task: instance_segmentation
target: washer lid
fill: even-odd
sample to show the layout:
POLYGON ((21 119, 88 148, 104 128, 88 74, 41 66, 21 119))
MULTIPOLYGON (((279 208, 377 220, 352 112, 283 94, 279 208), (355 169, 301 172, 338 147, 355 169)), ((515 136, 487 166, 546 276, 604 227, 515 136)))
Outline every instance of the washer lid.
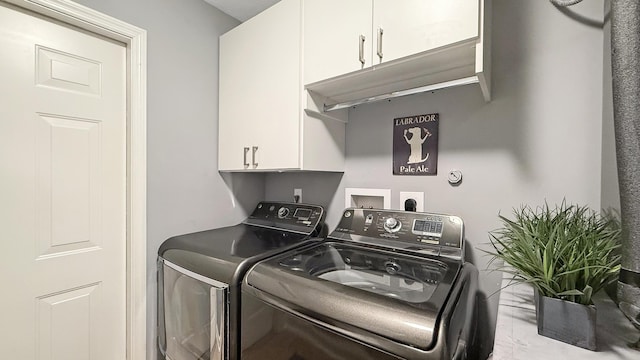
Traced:
POLYGON ((435 335, 441 313, 460 266, 456 261, 441 261, 407 255, 345 243, 326 242, 260 262, 247 275, 246 284, 275 298, 290 304, 292 308, 309 317, 325 323, 341 323, 411 346, 426 350, 435 342, 435 335))

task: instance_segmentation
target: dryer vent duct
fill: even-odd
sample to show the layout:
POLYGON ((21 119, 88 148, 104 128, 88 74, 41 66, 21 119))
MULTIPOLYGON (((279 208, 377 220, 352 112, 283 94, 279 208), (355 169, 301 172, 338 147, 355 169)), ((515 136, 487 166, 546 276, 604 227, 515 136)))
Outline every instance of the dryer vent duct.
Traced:
POLYGON ((611 4, 611 26, 613 96, 616 149, 620 194, 622 229, 622 268, 618 285, 618 298, 620 308, 636 327, 640 328, 640 3, 636 0, 613 0, 611 4))
POLYGON ((574 5, 581 2, 583 0, 550 0, 553 5, 563 7, 574 5))

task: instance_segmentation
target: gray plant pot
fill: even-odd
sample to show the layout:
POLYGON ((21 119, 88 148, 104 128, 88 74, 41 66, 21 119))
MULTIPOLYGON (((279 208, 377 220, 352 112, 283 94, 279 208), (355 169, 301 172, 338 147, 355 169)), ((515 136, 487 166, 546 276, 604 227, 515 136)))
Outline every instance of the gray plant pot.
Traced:
POLYGON ((538 330, 538 334, 544 336, 570 344, 594 351, 596 350, 596 309, 594 305, 588 306, 553 298, 542 296, 541 297, 536 289, 535 294, 536 315, 538 330))

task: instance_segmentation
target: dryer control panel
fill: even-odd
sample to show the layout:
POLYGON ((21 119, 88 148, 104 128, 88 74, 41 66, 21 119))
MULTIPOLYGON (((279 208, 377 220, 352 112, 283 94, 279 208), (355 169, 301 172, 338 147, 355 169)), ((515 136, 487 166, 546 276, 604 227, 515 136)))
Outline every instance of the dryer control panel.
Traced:
POLYGON ((245 222, 247 224, 271 228, 288 230, 296 232, 312 234, 318 232, 324 221, 324 209, 320 206, 296 203, 272 202, 260 202, 245 222))
POLYGON ((413 250, 420 250, 434 254, 457 258, 462 258, 464 242, 464 226, 461 218, 452 215, 373 209, 350 208, 344 211, 340 221, 334 232, 330 234, 330 238, 363 242, 368 242, 382 245, 413 250))

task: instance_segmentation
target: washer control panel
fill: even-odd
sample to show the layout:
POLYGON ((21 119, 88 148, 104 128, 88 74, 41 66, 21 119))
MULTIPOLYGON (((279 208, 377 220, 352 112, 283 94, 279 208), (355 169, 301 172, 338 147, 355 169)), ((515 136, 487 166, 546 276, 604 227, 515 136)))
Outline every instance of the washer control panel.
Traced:
POLYGON ((324 218, 324 209, 320 206, 296 203, 268 202, 260 202, 256 207, 245 223, 259 226, 304 232, 310 232, 323 224, 324 218))
POLYGON ((375 239, 382 240, 385 245, 397 246, 407 248, 438 248, 438 252, 456 254, 462 250, 463 246, 464 228, 462 219, 456 216, 441 214, 411 212, 388 210, 349 208, 345 210, 337 227, 330 237, 360 241, 375 239))

